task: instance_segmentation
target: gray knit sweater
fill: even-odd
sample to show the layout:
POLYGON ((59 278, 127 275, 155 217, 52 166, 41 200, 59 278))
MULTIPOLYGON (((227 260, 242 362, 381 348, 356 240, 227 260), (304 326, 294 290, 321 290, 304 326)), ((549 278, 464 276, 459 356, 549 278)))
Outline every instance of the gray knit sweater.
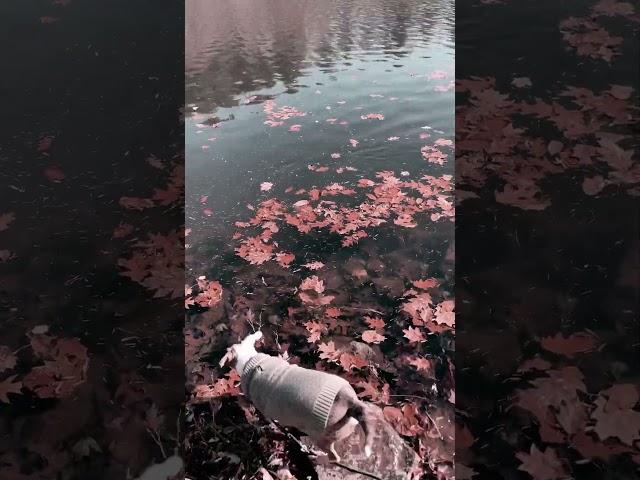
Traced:
POLYGON ((323 372, 302 368, 296 365, 291 365, 281 358, 259 353, 247 362, 241 376, 241 387, 243 392, 266 417, 277 420, 283 425, 295 427, 309 435, 321 433, 326 429, 328 417, 338 392, 342 387, 350 385, 347 381, 338 376, 323 372))

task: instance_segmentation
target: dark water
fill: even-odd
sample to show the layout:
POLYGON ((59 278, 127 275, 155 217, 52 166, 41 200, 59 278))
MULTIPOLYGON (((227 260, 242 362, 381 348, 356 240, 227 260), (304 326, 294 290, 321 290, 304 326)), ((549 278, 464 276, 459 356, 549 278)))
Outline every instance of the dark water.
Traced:
MULTIPOLYGON (((351 187, 361 178, 374 178, 375 172, 390 170, 403 180, 419 179, 423 175, 453 174, 453 148, 444 149, 450 156, 443 166, 425 162, 420 153, 420 148, 440 138, 453 139, 454 113, 454 3, 450 1, 390 1, 302 2, 272 1, 267 9, 261 1, 222 1, 188 0, 186 11, 186 227, 193 229, 187 239, 187 278, 205 273, 212 279, 247 262, 227 255, 233 252, 234 221, 246 221, 255 213, 246 208, 268 198, 285 198, 284 189, 321 188, 334 182, 351 187), (291 106, 307 115, 286 120, 282 126, 270 127, 263 109, 268 98, 274 100, 277 108, 291 106), (382 113, 385 120, 361 120, 361 114, 382 113), (327 173, 311 172, 307 165, 329 166, 327 173), (260 192, 262 181, 274 184, 269 192, 260 192), (359 140, 357 148, 350 147, 349 139, 359 140), (298 133, 289 131, 290 125, 300 125, 298 133), (331 153, 340 153, 341 159, 331 159, 331 153), (421 140, 421 132, 431 136, 421 140)), ((428 227, 430 238, 440 238, 438 249, 422 261, 428 262, 442 256, 453 235, 451 221, 430 222, 420 219, 418 228, 409 232, 414 235, 428 227)), ((390 253, 403 241, 413 242, 406 236, 410 228, 383 228, 360 245, 364 248, 376 238, 374 248, 390 253)), ((303 239, 292 248, 294 254, 322 261, 338 249, 307 243, 303 239)), ((357 247, 352 247, 351 255, 357 255, 357 247)))

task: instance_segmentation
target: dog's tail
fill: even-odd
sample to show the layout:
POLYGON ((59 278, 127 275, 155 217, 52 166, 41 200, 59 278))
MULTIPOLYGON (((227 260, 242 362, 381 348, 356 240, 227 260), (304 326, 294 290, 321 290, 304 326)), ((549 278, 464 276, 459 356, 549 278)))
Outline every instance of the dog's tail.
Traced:
POLYGON ((350 409, 350 415, 358 421, 363 430, 365 438, 365 444, 364 449, 366 457, 370 456, 372 452, 372 448, 374 437, 375 418, 371 410, 366 403, 358 399, 357 401, 354 401, 350 409))

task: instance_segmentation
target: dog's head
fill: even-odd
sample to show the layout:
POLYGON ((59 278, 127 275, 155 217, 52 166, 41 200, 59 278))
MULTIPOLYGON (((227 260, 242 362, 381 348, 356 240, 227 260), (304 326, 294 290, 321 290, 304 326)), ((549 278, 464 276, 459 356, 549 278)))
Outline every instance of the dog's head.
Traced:
POLYGON ((255 343, 261 339, 262 339, 263 335, 261 331, 256 332, 247 336, 239 343, 232 346, 220 363, 223 364, 229 361, 234 367, 241 376, 247 362, 258 353, 255 348, 255 343))

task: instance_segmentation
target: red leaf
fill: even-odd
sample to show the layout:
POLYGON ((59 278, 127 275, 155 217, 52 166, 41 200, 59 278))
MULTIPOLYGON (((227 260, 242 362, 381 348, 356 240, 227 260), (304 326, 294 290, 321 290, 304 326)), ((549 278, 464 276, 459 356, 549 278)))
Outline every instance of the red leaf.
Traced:
POLYGON ((365 360, 351 353, 345 352, 340 355, 339 361, 341 365, 345 371, 349 371, 353 369, 360 369, 368 366, 368 362, 365 360))
POLYGON ((8 395, 9 393, 18 395, 21 394, 22 385, 22 381, 14 382, 14 380, 18 375, 14 375, 0 381, 0 402, 6 403, 10 403, 8 395))
POLYGON ((532 476, 534 480, 562 480, 570 478, 569 474, 553 448, 549 447, 544 451, 539 451, 535 444, 532 446, 529 454, 522 452, 516 453, 516 456, 522 463, 518 469, 527 472, 532 476))
POLYGON ((415 287, 423 290, 427 290, 435 287, 439 285, 439 283, 436 279, 432 278, 428 278, 430 279, 421 280, 417 280, 412 282, 415 287))
POLYGON ((439 324, 443 324, 452 327, 455 325, 455 302, 452 300, 445 300, 437 306, 433 317, 433 321, 439 324))
POLYGON ((278 252, 280 253, 276 253, 275 257, 277 262, 284 268, 288 268, 291 263, 295 260, 295 256, 291 253, 283 252, 278 252))
POLYGON ((546 337, 541 340, 541 345, 545 350, 571 358, 578 354, 594 351, 598 343, 597 339, 592 335, 588 333, 579 332, 569 335, 571 336, 565 338, 562 334, 558 333, 553 337, 546 337))
POLYGON ((375 317, 365 316, 364 318, 369 327, 375 330, 379 330, 384 329, 385 325, 385 324, 383 319, 379 317, 375 317))
POLYGON ((334 342, 332 341, 326 343, 321 343, 318 345, 318 349, 320 352, 320 358, 328 361, 332 361, 337 362, 340 356, 340 352, 336 351, 334 342))
POLYGON ((44 171, 44 175, 51 181, 55 183, 59 183, 67 177, 60 168, 56 166, 48 166, 44 171))
POLYGON ((18 360, 9 347, 2 345, 4 346, 0 346, 0 372, 14 368, 18 360))
POLYGON ((314 275, 305 279, 300 286, 300 290, 312 290, 319 294, 323 293, 325 288, 323 281, 318 278, 318 277, 314 275))
POLYGON ((404 335, 411 343, 417 343, 426 341, 426 340, 421 330, 417 328, 410 327, 407 329, 403 329, 404 335))
POLYGON ((414 357, 409 360, 409 364, 415 367, 418 371, 422 371, 428 373, 431 377, 434 373, 434 364, 433 360, 428 359, 421 357, 414 357))
POLYGON ((363 332, 361 336, 363 341, 367 343, 373 343, 378 344, 384 341, 386 337, 382 335, 381 335, 374 330, 368 330, 363 332))
POLYGON ((8 229, 10 224, 15 220, 15 214, 12 212, 11 212, 0 215, 0 231, 3 231, 8 229))
POLYGON ((140 211, 154 206, 154 202, 148 198, 126 197, 124 196, 120 198, 119 203, 121 206, 127 209, 139 210, 140 211))

